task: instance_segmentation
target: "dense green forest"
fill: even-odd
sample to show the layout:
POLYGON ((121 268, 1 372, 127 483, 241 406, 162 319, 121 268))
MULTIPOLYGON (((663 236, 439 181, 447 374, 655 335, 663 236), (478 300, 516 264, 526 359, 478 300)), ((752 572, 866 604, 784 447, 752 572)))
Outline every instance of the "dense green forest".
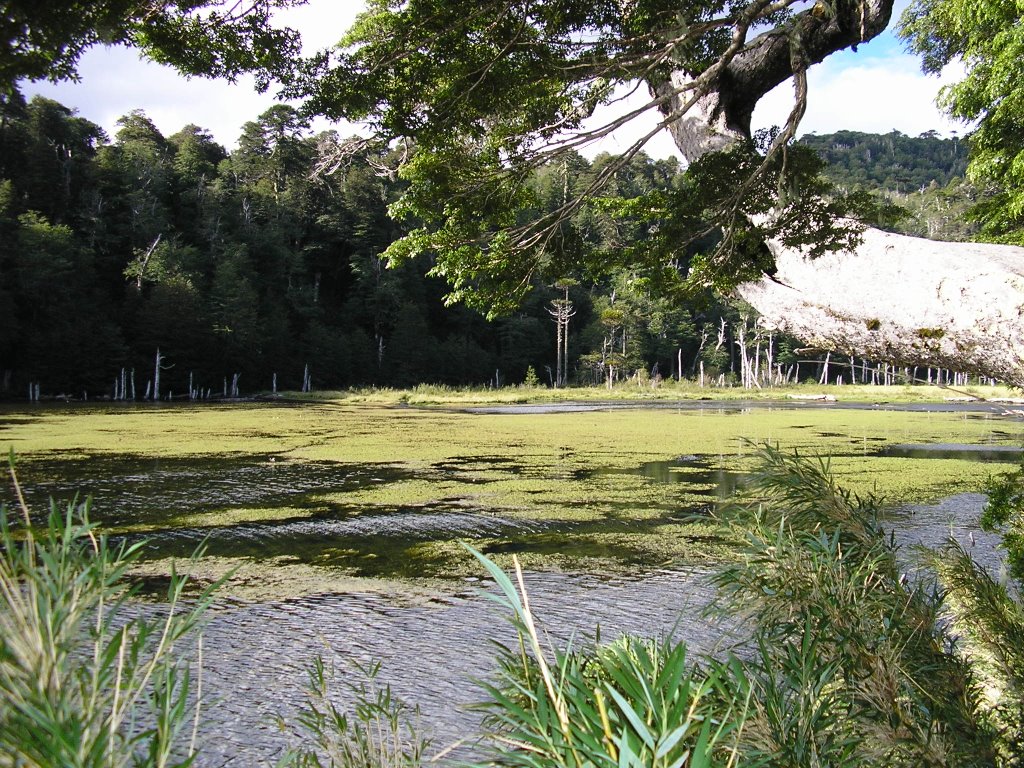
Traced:
MULTIPOLYGON (((599 276, 575 275, 557 286, 537 284, 516 314, 491 321, 457 303, 446 307, 444 280, 427 274, 433 265, 426 255, 389 269, 380 254, 399 233, 386 211, 402 183, 383 171, 385 158, 363 154, 322 172, 342 138, 332 132, 315 135, 292 107, 277 105, 247 124, 231 153, 193 124, 166 138, 141 111, 123 116, 113 137, 63 104, 37 96, 27 103, 16 91, 0 103, 0 395, 142 398, 225 396, 283 389, 413 385, 421 382, 499 386, 524 381, 531 367, 541 382, 600 383, 632 376, 744 376, 748 348, 763 347, 766 373, 794 366, 793 342, 759 328, 751 311, 708 297, 691 307, 662 297, 627 272, 599 276), (569 333, 560 340, 559 311, 568 319, 569 333)), ((957 141, 845 133, 804 139, 827 157, 836 184, 856 184, 896 196, 948 188, 961 182, 965 153, 957 141)), ((553 208, 587 184, 610 158, 602 154, 591 161, 579 156, 539 170, 533 181, 539 206, 553 208)), ((640 154, 618 173, 610 195, 626 199, 679 183, 680 165, 640 154)), ((635 235, 597 216, 579 228, 592 247, 612 247, 635 235)))
POLYGON ((823 135, 810 134, 800 138, 800 143, 812 148, 826 161, 825 176, 843 191, 864 189, 885 197, 906 210, 907 216, 897 227, 906 234, 945 240, 964 240, 977 233, 977 223, 965 214, 979 201, 979 191, 965 179, 969 150, 968 143, 958 138, 942 139, 933 130, 912 138, 895 130, 885 135, 846 131, 823 135))
POLYGON ((840 187, 860 187, 888 192, 905 193, 926 188, 933 184, 944 186, 955 180, 962 180, 966 170, 968 149, 965 142, 955 139, 941 139, 934 130, 913 138, 896 131, 882 135, 848 131, 825 135, 809 134, 802 137, 800 143, 815 149, 827 163, 826 175, 840 187))

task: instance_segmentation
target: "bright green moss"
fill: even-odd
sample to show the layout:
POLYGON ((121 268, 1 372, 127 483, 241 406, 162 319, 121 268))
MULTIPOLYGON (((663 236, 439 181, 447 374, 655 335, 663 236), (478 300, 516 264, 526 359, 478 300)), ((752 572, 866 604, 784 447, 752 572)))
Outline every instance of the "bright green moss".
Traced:
POLYGON ((242 565, 233 583, 242 593, 266 596, 266 588, 254 589, 262 566, 268 584, 282 584, 292 571, 303 592, 353 588, 351 579, 463 578, 476 569, 457 544, 464 539, 504 562, 516 554, 527 567, 627 570, 670 563, 715 561, 728 555, 730 545, 699 519, 749 466, 750 442, 770 442, 806 453, 828 455, 840 482, 858 493, 874 492, 894 502, 931 501, 954 492, 978 490, 999 465, 956 459, 884 457, 878 449, 892 444, 945 443, 1020 445, 1024 439, 1021 422, 975 414, 805 408, 743 408, 727 403, 713 410, 626 410, 533 414, 487 414, 323 402, 219 406, 55 409, 34 411, 31 418, 0 419, 0 447, 14 446, 29 478, 61 473, 74 460, 78 476, 87 479, 91 466, 101 473, 120 461, 180 467, 183 503, 135 519, 98 505, 94 512, 110 531, 153 535, 153 566, 183 552, 179 537, 161 535, 166 531, 196 531, 190 542, 209 536, 210 563, 242 565), (226 480, 242 469, 278 488, 264 502, 204 503, 203 479, 190 480, 189 462, 219 471, 226 480), (317 468, 314 481, 291 493, 283 477, 305 481, 306 468, 317 468))

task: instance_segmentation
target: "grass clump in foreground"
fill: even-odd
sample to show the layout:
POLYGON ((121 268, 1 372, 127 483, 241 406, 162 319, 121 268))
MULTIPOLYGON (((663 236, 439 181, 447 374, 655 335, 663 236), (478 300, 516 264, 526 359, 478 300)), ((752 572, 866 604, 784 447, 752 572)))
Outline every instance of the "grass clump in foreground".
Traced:
MULTIPOLYGON (((414 768, 427 762, 426 753, 430 746, 430 740, 422 736, 417 726, 418 711, 393 695, 390 686, 377 684, 376 678, 380 669, 379 663, 356 671, 362 675, 358 682, 347 684, 348 692, 357 702, 350 712, 340 709, 330 700, 331 676, 321 658, 316 658, 309 672, 306 706, 299 712, 296 720, 298 737, 305 745, 290 750, 279 764, 279 768, 332 768, 346 766, 354 768, 414 768)), ((279 724, 286 730, 291 726, 284 721, 279 724)))
MULTIPOLYGON (((202 700, 201 676, 193 688, 190 659, 194 652, 201 668, 203 643, 192 644, 221 579, 184 604, 185 579, 172 572, 166 603, 152 616, 133 597, 129 576, 143 544, 113 546, 88 522, 89 504, 69 503, 64 511, 52 503, 44 526, 35 525, 22 499, 20 524, 10 519, 7 505, 0 505, 0 768, 187 768, 196 762, 202 700)), ((350 715, 340 711, 328 700, 328 677, 319 659, 311 667, 308 702, 295 721, 305 745, 288 751, 278 765, 299 768, 334 766, 402 768, 421 764, 428 741, 417 736, 408 716, 411 711, 385 687, 375 685, 376 667, 367 671, 366 682, 350 686, 357 703, 350 715)), ((12 461, 11 477, 19 499, 20 492, 12 461)))
POLYGON ((189 766, 194 760, 198 710, 190 714, 189 695, 192 677, 179 645, 195 630, 209 600, 210 590, 185 609, 180 600, 185 580, 172 574, 165 609, 149 618, 130 607, 126 573, 139 554, 139 545, 114 547, 88 523, 89 505, 70 503, 63 512, 53 503, 44 526, 34 526, 22 501, 23 526, 14 527, 6 507, 0 506, 0 761, 0 766, 167 766, 189 766))
POLYGON ((518 641, 500 652, 500 672, 485 704, 495 762, 519 766, 840 766, 1016 766, 1024 759, 1020 649, 1024 620, 1022 608, 953 542, 931 558, 946 595, 923 576, 908 580, 899 568, 896 543, 879 528, 874 500, 855 497, 836 485, 825 463, 766 447, 760 451, 761 467, 745 496, 721 510, 720 520, 747 539, 742 559, 716 576, 726 607, 746 620, 751 636, 726 658, 687 662, 685 644, 625 637, 610 645, 567 651, 543 649, 519 570, 518 585, 480 556, 503 592, 498 600, 511 615, 518 641), (964 631, 957 637, 945 616, 964 631))

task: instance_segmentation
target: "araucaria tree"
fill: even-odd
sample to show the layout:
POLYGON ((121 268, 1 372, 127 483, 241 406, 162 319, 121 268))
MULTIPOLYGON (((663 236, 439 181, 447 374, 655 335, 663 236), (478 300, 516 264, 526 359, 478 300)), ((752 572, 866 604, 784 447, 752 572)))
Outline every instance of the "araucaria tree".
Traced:
MULTIPOLYGON (((794 330, 812 344, 909 363, 939 364, 1024 382, 1024 360, 1012 341, 1024 332, 1017 310, 1024 300, 1018 281, 1024 252, 1004 247, 927 243, 861 228, 856 219, 877 214, 863 198, 843 196, 820 180, 818 161, 792 142, 808 99, 806 72, 832 53, 871 40, 890 23, 893 0, 702 0, 372 0, 336 55, 311 64, 304 90, 312 109, 329 116, 359 119, 371 125, 376 140, 405 147, 397 171, 409 185, 391 212, 414 224, 410 233, 387 250, 398 261, 423 253, 437 254, 434 272, 450 281, 452 296, 500 312, 522 297, 531 279, 628 266, 636 276, 662 288, 734 288, 770 319, 794 330), (654 127, 577 193, 552 210, 540 207, 528 181, 536 169, 572 153, 646 112, 657 116, 654 127), (602 201, 602 192, 652 135, 668 129, 690 165, 685 184, 674 191, 647 194, 625 204, 602 201), (753 137, 750 118, 760 97, 788 79, 793 83, 793 108, 782 128, 753 137), (601 249, 586 231, 594 210, 635 231, 631 245, 601 249), (883 281, 902 292, 896 299, 876 287, 883 281)), ((918 0, 926 10, 942 2, 918 0)))

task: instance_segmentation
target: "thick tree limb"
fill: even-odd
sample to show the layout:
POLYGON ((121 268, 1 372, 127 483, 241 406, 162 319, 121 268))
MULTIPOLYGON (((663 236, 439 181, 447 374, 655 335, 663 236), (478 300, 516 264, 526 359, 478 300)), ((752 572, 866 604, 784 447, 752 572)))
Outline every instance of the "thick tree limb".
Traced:
POLYGON ((738 293, 771 323, 816 347, 900 365, 936 366, 991 376, 1024 388, 1024 248, 991 244, 938 242, 868 229, 857 252, 833 253, 812 261, 769 242, 779 268, 775 279, 741 285, 738 293))
MULTIPOLYGON (((692 161, 706 152, 724 149, 734 142, 751 138, 751 116, 757 103, 764 95, 794 75, 823 60, 832 53, 872 39, 886 29, 891 17, 893 0, 837 0, 834 13, 820 0, 813 8, 795 15, 788 23, 762 33, 740 47, 702 90, 703 94, 687 115, 670 126, 674 138, 687 160, 692 161)), ((654 94, 665 99, 660 109, 667 115, 682 111, 685 103, 695 95, 686 86, 694 81, 693 73, 680 70, 672 73, 670 81, 653 84, 654 94)))

